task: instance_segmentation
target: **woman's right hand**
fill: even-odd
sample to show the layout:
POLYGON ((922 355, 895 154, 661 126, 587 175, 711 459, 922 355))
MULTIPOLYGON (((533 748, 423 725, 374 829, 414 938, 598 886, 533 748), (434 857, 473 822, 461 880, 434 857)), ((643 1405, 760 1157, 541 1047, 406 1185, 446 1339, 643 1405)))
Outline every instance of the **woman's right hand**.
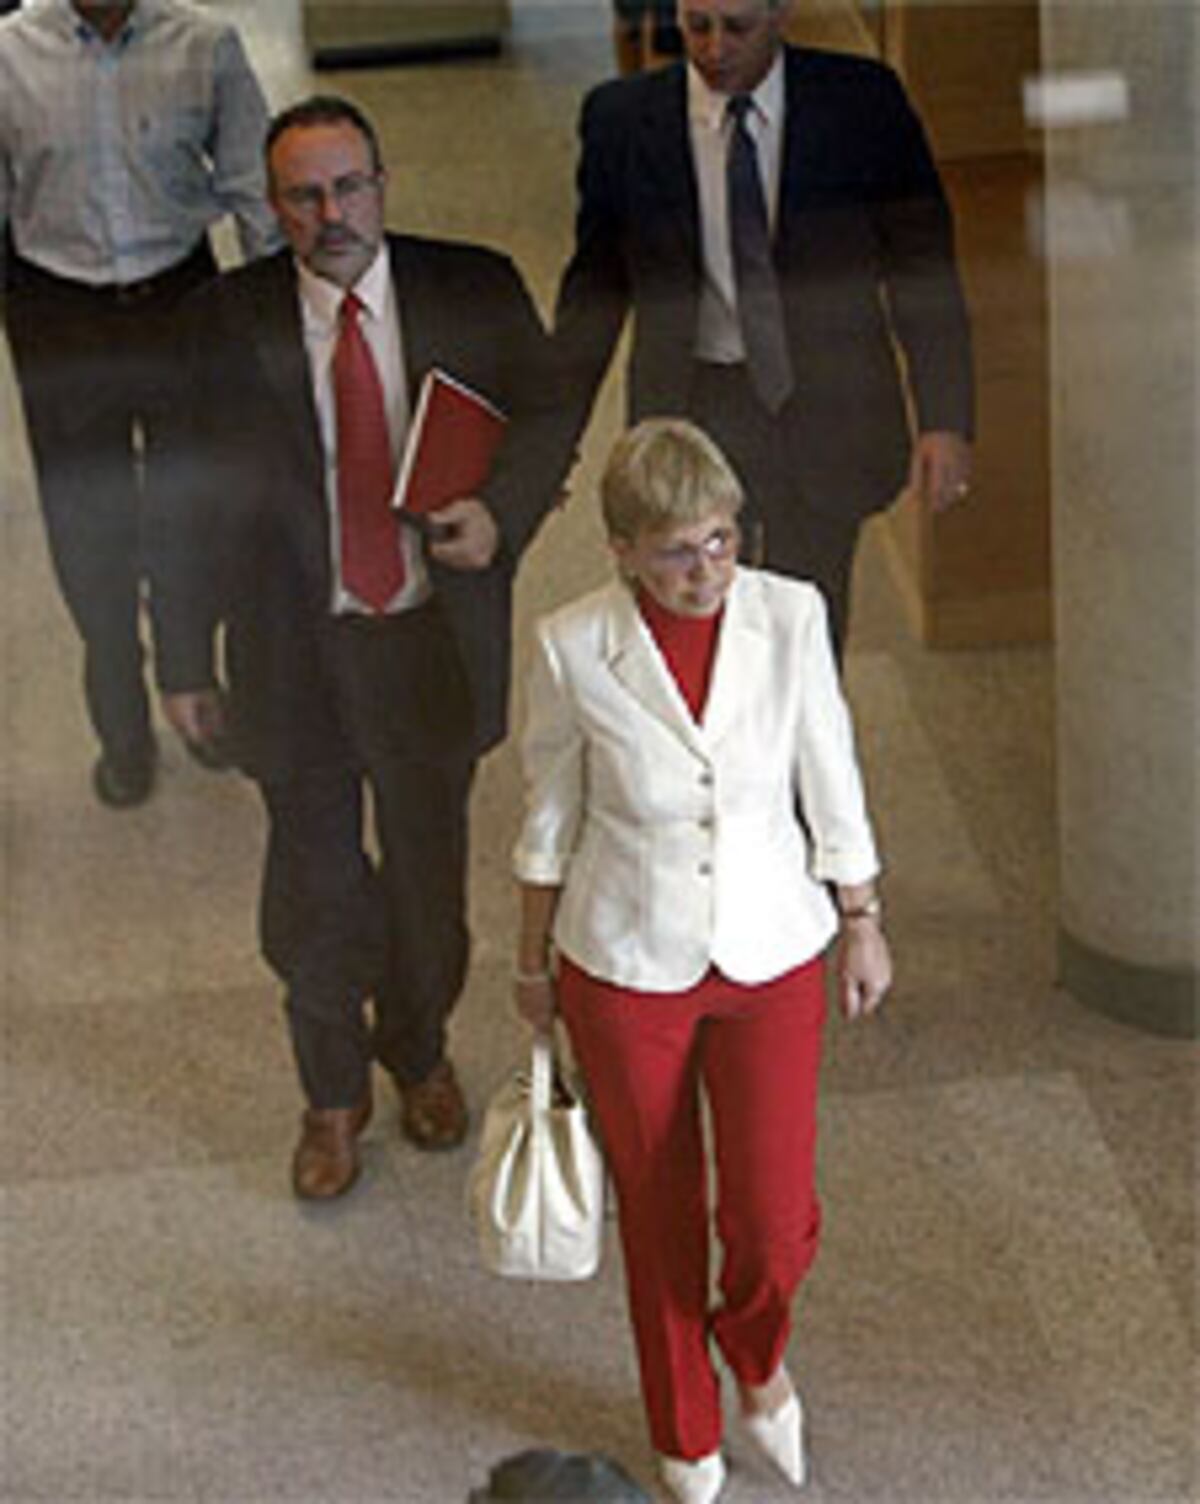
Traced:
POLYGON ((513 995, 516 1011, 536 1033, 548 1034, 553 1031, 558 1009, 555 980, 551 973, 547 971, 535 973, 515 973, 513 983, 513 995))

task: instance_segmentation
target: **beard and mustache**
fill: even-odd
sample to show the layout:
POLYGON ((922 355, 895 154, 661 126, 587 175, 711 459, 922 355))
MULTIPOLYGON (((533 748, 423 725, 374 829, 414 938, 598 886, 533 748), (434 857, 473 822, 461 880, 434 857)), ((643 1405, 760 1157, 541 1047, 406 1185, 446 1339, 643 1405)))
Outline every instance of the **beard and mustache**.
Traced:
POLYGON ((375 249, 364 237, 345 225, 326 225, 319 231, 314 249, 318 253, 336 255, 349 250, 359 249, 365 251, 375 249))

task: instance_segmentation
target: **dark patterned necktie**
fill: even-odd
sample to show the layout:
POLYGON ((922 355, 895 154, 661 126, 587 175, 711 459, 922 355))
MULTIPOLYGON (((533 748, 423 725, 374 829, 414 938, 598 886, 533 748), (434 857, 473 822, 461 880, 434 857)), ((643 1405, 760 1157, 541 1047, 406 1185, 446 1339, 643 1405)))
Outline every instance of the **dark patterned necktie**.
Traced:
POLYGON ((778 412, 792 392, 794 382, 784 328, 782 302, 771 254, 769 223, 755 143, 748 128, 747 116, 753 105, 749 95, 732 96, 726 108, 731 122, 727 159, 728 217, 739 321, 752 384, 762 403, 772 413, 778 412))
POLYGON ((340 331, 331 366, 337 437, 337 481, 342 581, 348 591, 376 611, 383 611, 404 583, 405 571, 396 518, 391 505, 393 466, 381 380, 359 322, 363 304, 351 291, 345 294, 339 309, 340 331))

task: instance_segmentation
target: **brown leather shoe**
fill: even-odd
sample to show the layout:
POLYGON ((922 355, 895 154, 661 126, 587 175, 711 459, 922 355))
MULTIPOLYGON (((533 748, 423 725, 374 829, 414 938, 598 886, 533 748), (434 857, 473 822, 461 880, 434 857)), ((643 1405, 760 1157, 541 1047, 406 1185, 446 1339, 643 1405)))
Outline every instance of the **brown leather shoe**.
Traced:
POLYGON ((401 1105, 400 1119, 402 1132, 416 1146, 425 1150, 443 1150, 456 1147, 464 1141, 468 1126, 468 1111, 452 1063, 444 1058, 423 1080, 409 1087, 398 1083, 401 1105))
POLYGON ((332 1109, 307 1109, 302 1116, 302 1133, 293 1157, 292 1180, 295 1195, 302 1200, 329 1200, 344 1194, 356 1181, 361 1169, 357 1140, 369 1121, 373 1109, 369 1094, 356 1107, 332 1109))

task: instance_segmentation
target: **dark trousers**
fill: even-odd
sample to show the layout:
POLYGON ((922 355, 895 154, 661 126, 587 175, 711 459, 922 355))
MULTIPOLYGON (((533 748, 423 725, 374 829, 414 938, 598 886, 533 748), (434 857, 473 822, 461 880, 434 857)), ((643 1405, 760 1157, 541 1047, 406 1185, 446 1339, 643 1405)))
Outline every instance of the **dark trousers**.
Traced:
POLYGON ((371 1058, 376 1058, 404 1085, 424 1079, 445 1054, 447 1021, 465 979, 470 951, 466 915, 467 808, 473 772, 468 691, 456 649, 435 605, 393 618, 330 621, 322 660, 346 743, 346 757, 260 782, 270 823, 259 919, 264 956, 285 983, 287 1014, 303 1092, 313 1108, 348 1107, 360 1101, 368 1087, 371 1058), (367 798, 375 836, 372 855, 363 844, 367 798))
POLYGON ((831 634, 839 662, 842 658, 848 625, 852 569, 860 524, 858 517, 838 514, 836 497, 817 498, 805 494, 796 477, 796 467, 786 422, 772 418, 755 396, 744 365, 695 364, 688 414, 716 442, 737 472, 747 496, 742 520, 746 560, 790 576, 810 580, 821 589, 828 608, 831 634))
POLYGON ((177 364, 172 353, 173 315, 181 298, 215 271, 207 242, 183 262, 159 276, 126 288, 90 288, 49 274, 16 259, 12 265, 6 315, 15 368, 21 392, 51 557, 61 591, 84 645, 84 691, 89 715, 106 756, 129 765, 150 755, 150 719, 139 627, 142 508, 153 504, 156 469, 155 439, 177 364))

